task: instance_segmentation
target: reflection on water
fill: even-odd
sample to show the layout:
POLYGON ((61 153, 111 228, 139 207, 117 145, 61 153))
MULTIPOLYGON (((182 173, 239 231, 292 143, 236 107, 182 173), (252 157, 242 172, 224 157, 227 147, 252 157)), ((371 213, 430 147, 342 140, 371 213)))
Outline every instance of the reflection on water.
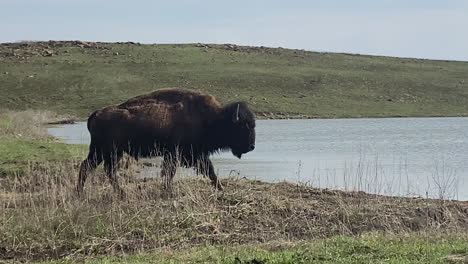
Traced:
MULTIPOLYGON (((380 194, 401 195, 417 195, 435 197, 441 196, 464 200, 468 200, 468 166, 465 161, 468 157, 468 118, 392 118, 388 119, 282 120, 257 120, 257 136, 256 149, 239 160, 230 153, 223 153, 212 158, 216 169, 221 177, 236 176, 273 182, 284 181, 307 183, 317 187, 367 191, 380 194)), ((48 129, 51 134, 72 144, 89 144, 89 136, 85 122, 48 129)))

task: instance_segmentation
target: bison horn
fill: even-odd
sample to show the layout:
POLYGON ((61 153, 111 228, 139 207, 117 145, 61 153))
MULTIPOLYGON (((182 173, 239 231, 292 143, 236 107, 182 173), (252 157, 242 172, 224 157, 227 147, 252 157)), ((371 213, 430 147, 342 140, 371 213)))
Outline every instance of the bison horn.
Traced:
POLYGON ((236 115, 236 119, 235 119, 237 123, 239 120, 239 110, 240 104, 237 104, 236 115))

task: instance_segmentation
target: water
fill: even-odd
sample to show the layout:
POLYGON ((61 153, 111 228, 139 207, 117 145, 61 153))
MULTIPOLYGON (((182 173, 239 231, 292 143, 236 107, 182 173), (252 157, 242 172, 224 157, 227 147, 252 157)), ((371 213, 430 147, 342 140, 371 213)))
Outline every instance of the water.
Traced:
MULTIPOLYGON (((223 153, 212 158, 220 177, 233 176, 272 182, 284 181, 305 183, 316 187, 364 191, 373 193, 403 196, 416 196, 468 200, 468 118, 391 118, 387 119, 283 120, 257 120, 257 139, 255 151, 245 154, 240 161, 230 153, 223 153)), ((89 136, 85 123, 49 128, 49 133, 72 144, 89 144, 89 136)), ((157 175, 157 171, 146 171, 147 175, 157 175)))

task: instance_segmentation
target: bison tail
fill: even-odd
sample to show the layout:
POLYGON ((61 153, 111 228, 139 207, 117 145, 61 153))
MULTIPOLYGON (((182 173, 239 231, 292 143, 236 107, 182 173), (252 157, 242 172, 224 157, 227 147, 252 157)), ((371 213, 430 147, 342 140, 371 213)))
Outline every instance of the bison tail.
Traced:
POLYGON ((88 131, 92 132, 91 131, 91 123, 94 119, 96 116, 98 111, 96 111, 92 113, 88 119, 87 123, 87 127, 88 131))

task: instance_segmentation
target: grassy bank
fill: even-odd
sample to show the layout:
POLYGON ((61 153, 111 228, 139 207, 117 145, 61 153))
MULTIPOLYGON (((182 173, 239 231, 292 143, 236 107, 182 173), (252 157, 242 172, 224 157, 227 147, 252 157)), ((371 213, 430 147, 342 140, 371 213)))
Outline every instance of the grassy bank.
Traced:
POLYGON ((212 262, 235 263, 232 258, 236 256, 246 261, 254 258, 285 259, 294 257, 303 258, 305 263, 314 258, 331 261, 336 258, 363 260, 385 258, 391 255, 413 259, 431 256, 444 256, 448 254, 467 253, 468 204, 464 202, 388 197, 355 192, 348 192, 316 189, 307 186, 284 183, 274 184, 242 179, 224 179, 225 192, 215 192, 206 179, 177 178, 173 191, 163 191, 162 184, 159 180, 146 181, 135 179, 131 173, 123 173, 121 179, 128 196, 126 200, 119 200, 108 183, 104 174, 98 172, 87 185, 85 198, 77 199, 74 193, 77 171, 76 163, 69 162, 32 169, 29 174, 3 182, 0 188, 0 255, 5 259, 25 260, 74 259, 131 254, 130 261, 156 260, 163 256, 168 259, 211 259, 205 252, 212 252, 212 262), (407 244, 420 251, 411 253, 407 244), (367 233, 382 232, 375 238, 367 233), (448 234, 444 240, 439 239, 444 233, 448 234), (152 256, 151 252, 161 253, 152 256), (324 247, 331 250, 323 252, 324 247))
POLYGON ((77 159, 86 156, 87 146, 77 145, 69 145, 59 142, 48 135, 45 123, 56 120, 60 118, 50 112, 25 111, 17 112, 2 110, 0 113, 0 177, 12 176, 16 174, 23 174, 35 164, 44 164, 51 162, 77 159))
POLYGON ((68 144, 47 140, 36 140, 14 139, 0 139, 0 177, 10 175, 17 173, 23 173, 28 169, 30 164, 51 162, 72 159, 76 159, 86 156, 87 146, 75 145, 66 145, 68 144))
POLYGON ((329 118, 348 117, 433 116, 468 116, 468 62, 456 62, 309 52, 277 48, 243 47, 232 45, 140 45, 133 43, 120 43, 51 42, 47 43, 17 43, 0 45, 0 105, 10 109, 45 109, 85 118, 95 109, 125 100, 130 97, 165 87, 183 87, 202 91, 215 95, 222 101, 244 100, 250 103, 260 117, 325 117, 329 118))

